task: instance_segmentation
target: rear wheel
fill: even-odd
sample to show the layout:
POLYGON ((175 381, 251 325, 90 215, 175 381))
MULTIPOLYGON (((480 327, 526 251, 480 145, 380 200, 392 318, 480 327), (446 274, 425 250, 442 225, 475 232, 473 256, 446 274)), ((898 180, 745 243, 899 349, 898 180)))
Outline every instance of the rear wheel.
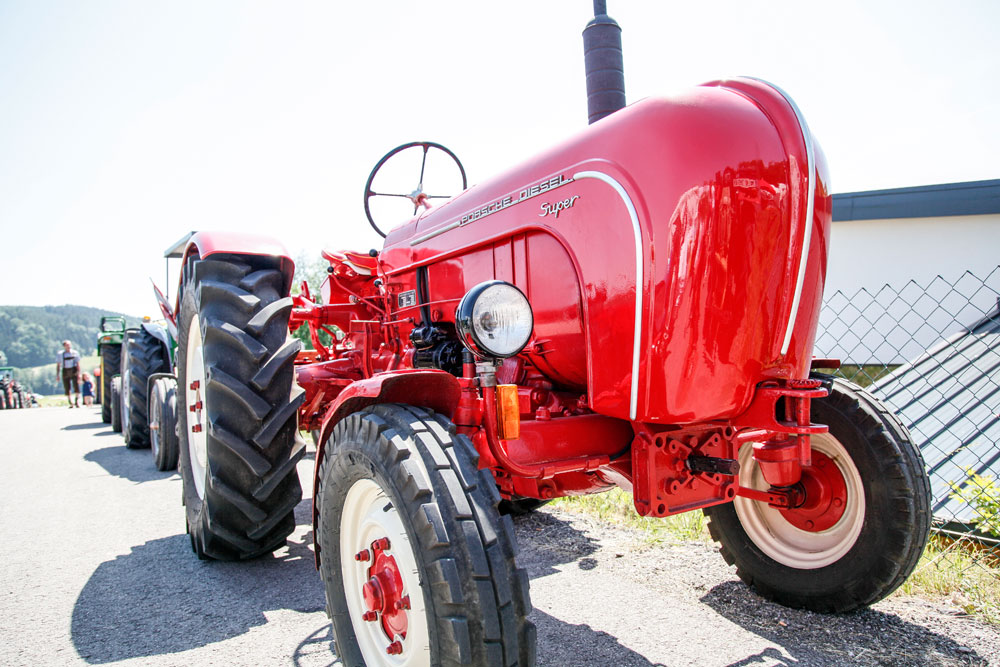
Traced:
POLYGON ((170 372, 170 363, 167 351, 162 342, 144 328, 127 330, 121 353, 122 401, 122 428, 126 446, 130 448, 144 448, 150 446, 150 437, 148 419, 148 380, 153 374, 170 372))
MULTIPOLYGON (((799 508, 783 510, 740 496, 734 502, 705 509, 712 537, 721 543, 722 556, 737 567, 737 575, 763 596, 787 606, 822 612, 844 612, 872 604, 894 591, 911 574, 929 537, 930 493, 922 458, 906 430, 884 405, 856 385, 837 379, 829 383, 830 396, 812 403, 813 420, 829 426, 829 433, 812 437, 813 465, 804 469, 799 488, 806 498, 799 508)), ((740 485, 761 490, 768 488, 753 457, 748 443, 740 451, 740 485)))
POLYGON ((110 419, 111 428, 113 432, 118 433, 122 432, 121 415, 121 403, 120 399, 121 387, 121 377, 117 375, 111 379, 109 385, 110 419))
POLYGON ((282 298, 283 276, 265 257, 242 260, 199 260, 187 266, 179 320, 178 343, 178 427, 180 462, 187 527, 193 549, 199 557, 227 560, 252 558, 282 547, 295 526, 293 510, 302 497, 296 464, 305 451, 305 443, 297 438, 297 410, 304 396, 298 388, 293 398, 293 362, 301 344, 287 335, 291 298, 282 298))
POLYGON ((349 416, 336 425, 320 469, 318 545, 326 594, 338 654, 346 665, 534 665, 535 628, 526 618, 531 609, 526 572, 515 563, 516 544, 511 519, 496 512, 500 497, 490 471, 477 469, 477 454, 467 437, 458 435, 450 422, 426 409, 399 405, 377 405, 349 416))
POLYGON ((102 344, 100 353, 101 359, 101 392, 102 422, 111 423, 112 406, 111 391, 111 384, 112 378, 120 373, 121 344, 102 344))
POLYGON ((177 405, 176 396, 177 382, 172 378, 159 378, 154 381, 149 403, 150 421, 149 425, 151 449, 155 465, 159 471, 176 470, 178 461, 178 439, 176 431, 177 418, 176 409, 177 405))

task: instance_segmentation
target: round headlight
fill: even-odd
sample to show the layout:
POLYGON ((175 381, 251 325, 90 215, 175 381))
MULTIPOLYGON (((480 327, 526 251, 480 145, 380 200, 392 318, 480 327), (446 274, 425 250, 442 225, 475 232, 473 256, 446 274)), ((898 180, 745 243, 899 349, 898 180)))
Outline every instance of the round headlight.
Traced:
POLYGON ((456 311, 456 323, 463 344, 473 353, 481 356, 505 358, 518 354, 528 342, 533 328, 533 315, 527 299, 517 287, 504 281, 495 280, 482 283, 472 288, 462 299, 456 311))

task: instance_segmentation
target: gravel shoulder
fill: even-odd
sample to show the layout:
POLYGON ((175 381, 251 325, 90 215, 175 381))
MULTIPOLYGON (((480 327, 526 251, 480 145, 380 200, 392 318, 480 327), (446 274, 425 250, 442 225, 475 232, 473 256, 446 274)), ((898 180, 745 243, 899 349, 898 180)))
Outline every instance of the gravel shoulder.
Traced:
POLYGON ((691 665, 708 666, 779 665, 1000 665, 1000 630, 966 616, 949 605, 898 594, 863 611, 841 615, 825 615, 782 607, 756 596, 724 562, 716 547, 698 543, 648 545, 639 534, 579 514, 547 508, 517 522, 522 562, 528 567, 539 634, 539 665, 691 665))
MULTIPOLYGON (((0 665, 331 665, 338 664, 325 613, 322 586, 314 567, 310 518, 312 461, 308 456, 298 467, 306 497, 296 509, 297 527, 287 546, 271 556, 241 563, 198 562, 185 536, 178 475, 155 471, 149 450, 129 450, 100 420, 99 408, 0 411, 0 612, 0 665)), ((648 546, 638 534, 573 514, 547 508, 516 521, 522 564, 529 570, 540 666, 602 665, 687 665, 735 667, 765 665, 1000 665, 1000 632, 944 605, 910 597, 895 597, 860 613, 832 617, 791 610, 761 600, 742 584, 713 547, 701 544, 648 546)))

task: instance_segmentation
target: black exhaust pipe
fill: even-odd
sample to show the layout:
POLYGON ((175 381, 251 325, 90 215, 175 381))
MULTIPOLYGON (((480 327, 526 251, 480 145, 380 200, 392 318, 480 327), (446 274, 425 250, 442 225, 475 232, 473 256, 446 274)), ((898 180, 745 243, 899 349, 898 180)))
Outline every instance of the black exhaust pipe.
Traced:
POLYGON ((589 22, 583 32, 588 110, 588 123, 593 123, 625 106, 623 58, 621 35, 621 29, 617 22, 607 15, 606 0, 594 0, 594 19, 589 22))

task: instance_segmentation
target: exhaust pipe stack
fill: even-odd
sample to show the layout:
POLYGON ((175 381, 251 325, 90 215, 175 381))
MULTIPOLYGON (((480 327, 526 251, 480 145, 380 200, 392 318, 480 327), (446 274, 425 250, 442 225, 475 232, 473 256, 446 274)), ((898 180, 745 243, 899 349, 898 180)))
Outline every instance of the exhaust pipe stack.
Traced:
POLYGON ((623 59, 621 29, 617 22, 607 15, 606 0, 594 0, 594 19, 589 22, 583 32, 588 110, 588 123, 591 124, 624 107, 625 101, 623 59))

